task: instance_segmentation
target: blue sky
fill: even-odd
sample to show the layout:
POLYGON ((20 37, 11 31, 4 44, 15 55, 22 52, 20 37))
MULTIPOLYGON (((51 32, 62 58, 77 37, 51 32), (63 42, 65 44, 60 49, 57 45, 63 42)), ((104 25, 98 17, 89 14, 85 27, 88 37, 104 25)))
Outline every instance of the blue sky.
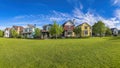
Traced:
POLYGON ((11 27, 13 25, 17 25, 26 26, 28 24, 35 24, 40 28, 45 24, 53 23, 53 20, 56 20, 59 24, 63 24, 66 21, 70 19, 76 19, 76 24, 80 24, 84 22, 86 22, 92 25, 99 20, 102 20, 105 24, 111 28, 116 27, 119 29, 120 29, 120 0, 0 0, 0 28, 3 29, 6 27, 11 27))

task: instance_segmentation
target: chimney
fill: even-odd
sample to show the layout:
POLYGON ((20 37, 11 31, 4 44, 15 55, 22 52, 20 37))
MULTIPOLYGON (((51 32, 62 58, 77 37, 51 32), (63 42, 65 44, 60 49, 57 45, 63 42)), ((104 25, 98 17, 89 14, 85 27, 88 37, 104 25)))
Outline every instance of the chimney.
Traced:
POLYGON ((75 19, 73 19, 73 23, 75 24, 75 19))

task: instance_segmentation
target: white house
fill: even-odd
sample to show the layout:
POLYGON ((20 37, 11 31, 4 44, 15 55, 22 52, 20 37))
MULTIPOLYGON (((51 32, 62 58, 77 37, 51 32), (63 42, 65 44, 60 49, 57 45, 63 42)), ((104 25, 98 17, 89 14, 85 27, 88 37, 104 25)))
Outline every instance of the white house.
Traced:
POLYGON ((117 36, 118 34, 118 29, 117 28, 113 28, 111 29, 112 33, 113 36, 117 36))
POLYGON ((22 33, 24 37, 29 38, 34 38, 35 30, 36 26, 34 25, 33 25, 28 24, 27 27, 24 28, 22 33))
POLYGON ((9 38, 10 36, 10 28, 6 28, 4 31, 4 37, 5 37, 9 38))

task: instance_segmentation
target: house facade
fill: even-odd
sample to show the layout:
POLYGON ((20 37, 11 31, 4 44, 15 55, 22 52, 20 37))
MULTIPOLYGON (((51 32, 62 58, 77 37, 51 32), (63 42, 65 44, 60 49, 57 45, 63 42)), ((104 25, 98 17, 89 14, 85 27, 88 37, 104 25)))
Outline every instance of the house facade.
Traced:
POLYGON ((49 32, 49 31, 52 26, 52 24, 47 24, 49 25, 44 25, 43 28, 42 32, 42 36, 45 40, 45 38, 50 38, 51 36, 49 32))
POLYGON ((66 37, 74 37, 75 35, 75 33, 73 32, 75 25, 74 24, 74 20, 72 21, 73 20, 70 20, 66 21, 63 25, 64 33, 63 31, 63 36, 66 37))
POLYGON ((11 28, 6 28, 4 31, 4 37, 9 38, 10 36, 11 38, 10 33, 11 28))
POLYGON ((92 36, 92 27, 87 23, 83 23, 77 27, 81 27, 81 37, 88 37, 92 36))
POLYGON ((24 28, 22 34, 24 37, 29 38, 34 38, 35 33, 35 29, 36 27, 37 26, 28 24, 27 27, 24 28))
POLYGON ((13 26, 12 29, 15 29, 19 35, 21 35, 23 31, 24 28, 21 26, 13 26))
POLYGON ((111 28, 112 34, 114 36, 118 36, 118 33, 120 31, 116 28, 111 28))

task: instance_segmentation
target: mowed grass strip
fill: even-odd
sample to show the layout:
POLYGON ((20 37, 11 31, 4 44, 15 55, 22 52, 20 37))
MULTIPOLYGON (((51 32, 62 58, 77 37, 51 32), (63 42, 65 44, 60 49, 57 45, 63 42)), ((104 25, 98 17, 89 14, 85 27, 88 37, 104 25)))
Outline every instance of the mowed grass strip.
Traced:
POLYGON ((118 38, 117 40, 109 38, 97 38, 79 39, 65 39, 49 40, 51 39, 45 40, 40 40, 14 39, 0 38, 0 68, 119 68, 120 66, 120 41, 118 38))

